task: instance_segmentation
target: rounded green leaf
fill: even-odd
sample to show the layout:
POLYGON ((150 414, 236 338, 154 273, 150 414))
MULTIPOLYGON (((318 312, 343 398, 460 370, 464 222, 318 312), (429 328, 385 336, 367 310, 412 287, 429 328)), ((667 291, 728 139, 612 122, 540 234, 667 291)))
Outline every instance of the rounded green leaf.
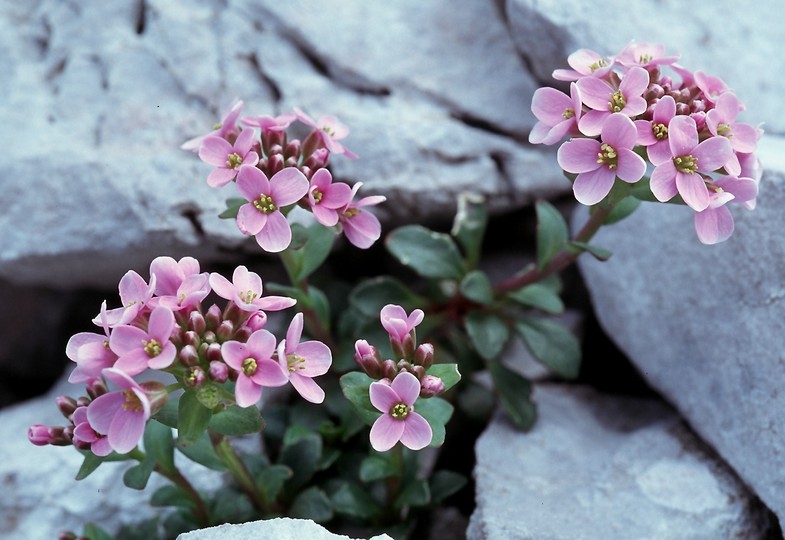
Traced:
POLYGON ((553 314, 561 314, 564 310, 564 305, 559 295, 551 288, 539 283, 534 283, 516 291, 512 291, 507 294, 508 298, 516 302, 525 306, 537 309, 553 314))
POLYGON ((480 304, 486 305, 492 303, 493 299, 493 291, 492 286, 488 277, 483 271, 475 270, 467 274, 461 282, 460 287, 461 294, 466 298, 480 304))
POLYGON ((474 311, 465 316, 464 325, 468 335, 479 355, 488 360, 495 358, 500 354, 509 337, 509 329, 505 321, 496 314, 474 311))
POLYGON ((545 201, 540 201, 536 204, 537 224, 537 266, 540 270, 544 269, 557 253, 563 249, 568 240, 568 228, 564 219, 558 210, 549 203, 545 201))
POLYGON ((419 225, 409 225, 397 229, 390 234, 385 241, 388 251, 399 260, 402 264, 411 268, 423 277, 437 279, 460 279, 464 273, 464 266, 459 250, 450 236, 442 233, 437 233, 419 225))
POLYGON ((534 424, 536 420, 536 407, 531 399, 532 385, 527 379, 505 367, 501 362, 495 361, 488 364, 498 396, 505 411, 515 426, 524 431, 528 431, 534 424))
POLYGON ((515 328, 529 350, 536 359, 555 373, 566 378, 576 378, 579 372, 581 357, 580 345, 574 335, 567 328, 553 321, 528 317, 524 317, 515 322, 515 328))

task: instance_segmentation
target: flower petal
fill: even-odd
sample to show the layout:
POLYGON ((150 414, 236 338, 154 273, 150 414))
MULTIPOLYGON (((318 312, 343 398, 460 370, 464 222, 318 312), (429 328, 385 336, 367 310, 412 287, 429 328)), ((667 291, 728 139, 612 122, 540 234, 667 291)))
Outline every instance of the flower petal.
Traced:
POLYGON ((282 251, 288 247, 291 242, 292 235, 290 226, 287 220, 280 211, 276 211, 267 215, 267 222, 263 229, 258 232, 255 236, 258 244, 266 251, 272 253, 277 253, 282 251))
POLYGON ((404 422, 405 427, 403 433, 400 438, 401 443, 408 448, 412 450, 419 450, 429 445, 433 437, 432 429, 427 420, 419 414, 413 411, 409 413, 404 422))
POLYGON ((397 394, 404 403, 410 406, 416 401, 419 396, 420 390, 420 383, 416 376, 408 372, 403 371, 398 373, 398 374, 392 382, 391 385, 392 390, 397 394))
POLYGON ((257 369, 251 378, 256 384, 266 387, 277 387, 285 385, 289 382, 289 375, 276 360, 268 359, 257 359, 257 369))
POLYGON ((330 349, 324 343, 317 341, 308 341, 299 344, 295 351, 300 356, 307 359, 302 369, 297 371, 298 374, 308 377, 313 377, 323 375, 328 371, 332 361, 332 354, 330 349))
POLYGON ((121 392, 110 392, 97 397, 89 404, 87 410, 87 417, 91 427, 97 432, 104 435, 108 434, 113 419, 118 409, 120 409, 125 401, 125 399, 121 392))
POLYGON ((701 212, 696 212, 694 216, 694 224, 697 235, 701 243, 706 244, 715 244, 726 240, 732 235, 734 228, 734 221, 730 212, 726 206, 722 206, 715 208, 708 208, 701 212))
POLYGON ((380 238, 381 232, 381 225, 377 217, 372 213, 365 211, 362 211, 354 216, 343 221, 344 233, 349 242, 360 249, 366 249, 370 247, 380 238))
POLYGON ((687 205, 698 212, 705 210, 709 206, 710 200, 709 193, 704 180, 697 174, 688 174, 676 171, 676 183, 677 189, 687 205))
POLYGON ((657 166, 652 173, 650 181, 650 189, 659 202, 666 202, 673 198, 678 192, 676 185, 676 169, 672 160, 668 160, 657 166))
POLYGON ((262 387, 243 374, 241 374, 237 380, 235 388, 235 399, 239 407, 247 407, 253 405, 258 402, 261 397, 262 391, 262 387))
POLYGON ((264 173, 255 166, 247 165, 242 165, 239 169, 236 184, 238 189, 246 200, 251 201, 259 198, 261 194, 270 195, 270 183, 264 173))
POLYGON ((697 163, 698 169, 703 172, 711 172, 724 166, 731 158, 733 154, 733 150, 730 141, 724 137, 719 136, 706 139, 695 147, 691 154, 698 159, 697 163))
POLYGON ((390 385, 385 382, 376 381, 370 384, 369 391, 370 400, 374 407, 387 415, 393 406, 401 402, 400 396, 392 389, 390 385))
POLYGON ((567 172, 580 174, 597 169, 600 165, 597 161, 601 146, 599 142, 593 139, 580 139, 573 139, 561 145, 557 153, 557 160, 561 168, 567 172))
POLYGON ((136 447, 143 435, 147 419, 149 416, 149 403, 146 415, 143 411, 129 410, 125 410, 122 406, 113 419, 108 435, 108 440, 110 445, 117 453, 122 454, 128 453, 136 447))
POLYGON ((287 353, 290 353, 296 349, 300 342, 302 334, 304 317, 302 313, 297 313, 293 318, 287 330, 286 337, 286 341, 287 345, 286 349, 287 353))
POLYGON ((298 169, 294 167, 286 167, 274 175, 270 180, 271 190, 270 194, 276 206, 281 207, 289 205, 298 202, 301 198, 307 194, 309 187, 309 182, 303 173, 298 169))
POLYGON ((302 376, 297 373, 292 373, 290 377, 290 382, 297 392, 306 400, 313 403, 323 403, 325 396, 325 391, 314 381, 311 378, 302 376))
POLYGON ((696 124, 694 120, 688 116, 680 115, 675 117, 669 122, 668 129, 668 139, 671 152, 671 156, 676 157, 690 155, 692 151, 698 144, 698 134, 696 124))
POLYGON ((383 452, 391 449, 400 439, 405 429, 405 422, 393 419, 389 415, 385 414, 376 420, 371 429, 370 434, 370 442, 375 451, 383 452))
POLYGON ((633 183, 639 181, 645 173, 647 168, 646 163, 640 156, 630 149, 625 148, 617 149, 618 155, 616 175, 624 181, 629 183, 633 183))
POLYGON ((216 136, 209 136, 204 138, 198 152, 199 158, 209 164, 217 167, 226 166, 227 157, 232 151, 232 147, 227 141, 220 137, 216 136))
POLYGON ((573 191, 577 201, 583 204, 589 206, 596 204, 605 198, 612 188, 615 178, 615 172, 604 166, 592 171, 582 173, 577 176, 573 185, 573 191))

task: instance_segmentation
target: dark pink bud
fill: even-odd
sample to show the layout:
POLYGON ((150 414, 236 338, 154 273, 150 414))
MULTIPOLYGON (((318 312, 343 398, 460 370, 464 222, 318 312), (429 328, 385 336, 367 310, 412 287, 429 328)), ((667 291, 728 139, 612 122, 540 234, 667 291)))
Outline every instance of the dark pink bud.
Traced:
POLYGON ((185 345, 180 351, 178 356, 180 361, 187 366, 196 366, 199 362, 199 355, 197 349, 192 345, 185 345))
POLYGON ((702 112, 706 111, 706 104, 704 100, 697 99, 692 101, 692 105, 691 109, 693 113, 702 112))
POLYGON ((78 398, 77 399, 77 407, 84 407, 88 406, 91 402, 91 399, 87 397, 83 396, 82 396, 78 398))
POLYGON ((234 333, 232 339, 236 341, 246 342, 253 332, 250 328, 246 326, 242 326, 234 333))
POLYGON ((699 133, 706 127, 706 112, 697 112, 690 115, 691 118, 695 121, 697 129, 699 133))
POLYGON ((204 343, 202 344, 209 344, 214 343, 217 341, 215 333, 209 330, 203 334, 202 338, 204 343))
POLYGON ((207 325, 205 318, 200 311, 193 310, 189 315, 188 328, 193 331, 199 334, 203 333, 206 329, 207 325))
POLYGON ((86 390, 89 397, 93 400, 102 395, 107 393, 108 389, 105 383, 100 377, 95 377, 88 380, 86 384, 86 390))
POLYGON ((284 162, 284 166, 285 168, 290 167, 296 167, 298 162, 297 158, 293 157, 288 157, 290 158, 286 158, 284 162))
POLYGON ((395 361, 391 360, 392 359, 388 359, 383 362, 382 368, 384 377, 393 380, 398 373, 398 369, 395 361))
POLYGON ((300 157, 301 144, 299 140, 295 139, 288 143, 284 151, 284 155, 286 159, 293 158, 296 160, 300 157))
POLYGON ((268 158, 268 165, 267 167, 268 175, 271 176, 282 170, 284 167, 284 159, 282 154, 274 154, 268 158))
POLYGON ((271 158, 274 155, 282 155, 284 150, 280 143, 271 144, 269 148, 269 152, 268 153, 271 158))
POLYGON ((428 343, 423 343, 416 349, 415 356, 415 364, 422 366, 427 370, 431 366, 433 362, 434 348, 432 344, 428 343))
POLYGON ((415 365, 416 366, 412 366, 409 370, 411 372, 420 380, 425 376, 426 371, 424 367, 423 366, 415 365))
POLYGON ((252 333, 260 329, 264 328, 267 322, 267 317, 266 313, 262 311, 258 311, 250 315, 250 316, 245 323, 245 326, 249 328, 252 333))
POLYGON ((677 103, 676 106, 676 114, 679 115, 685 115, 689 114, 690 110, 690 106, 684 103, 677 103))
POLYGON ((662 76, 658 82, 660 86, 662 86, 664 90, 666 93, 670 91, 671 90, 673 86, 673 82, 671 78, 667 76, 662 76))
POLYGON ((184 378, 184 384, 190 388, 194 388, 202 385, 206 381, 207 377, 203 369, 200 366, 190 367, 184 378))
POLYGON ((304 161, 304 165, 314 170, 325 167, 328 163, 330 152, 325 148, 318 148, 304 161))
POLYGON ((652 100, 662 98, 665 94, 663 87, 658 84, 654 83, 648 87, 644 97, 648 102, 652 100))
POLYGON ((306 176, 306 178, 310 180, 314 172, 314 170, 309 167, 305 166, 301 166, 300 169, 302 173, 306 176))
POLYGON ((184 343, 193 347, 198 348, 201 342, 201 338, 199 334, 194 331, 189 330, 185 332, 184 337, 184 343))
POLYGON ((223 320, 222 310, 216 305, 214 303, 208 310, 205 316, 206 326, 207 324, 207 330, 215 330, 223 320))
POLYGON ((377 350, 365 340, 357 340, 355 344, 355 352, 354 359, 356 363, 366 374, 375 379, 380 379, 383 375, 383 361, 377 350))
POLYGON ((216 335, 219 341, 223 342, 231 339, 234 332, 234 325, 230 320, 226 320, 221 323, 216 331, 216 335))
POLYGON ((28 440, 33 444, 37 446, 44 446, 50 444, 50 427, 40 424, 34 424, 28 428, 28 440))
POLYGON ((58 396, 55 400, 58 408, 65 418, 69 419, 78 406, 76 400, 68 396, 58 396))
POLYGON ((431 375, 426 375, 421 380, 421 385, 420 396, 424 398, 432 397, 441 393, 446 389, 441 378, 431 375))
POLYGON ((73 427, 69 425, 70 429, 68 433, 65 427, 55 427, 49 428, 49 444, 56 446, 72 446, 72 433, 73 427))
POLYGON ((212 343, 206 348, 205 355, 208 361, 212 362, 215 361, 222 361, 221 345, 217 343, 212 343))
POLYGON ((229 369, 227 365, 223 362, 219 361, 211 361, 209 368, 209 375, 211 379, 219 383, 223 383, 227 380, 229 373, 229 369))
POLYGON ((168 401, 168 394, 166 388, 162 383, 155 381, 148 381, 140 384, 149 400, 151 409, 151 416, 156 414, 168 401))

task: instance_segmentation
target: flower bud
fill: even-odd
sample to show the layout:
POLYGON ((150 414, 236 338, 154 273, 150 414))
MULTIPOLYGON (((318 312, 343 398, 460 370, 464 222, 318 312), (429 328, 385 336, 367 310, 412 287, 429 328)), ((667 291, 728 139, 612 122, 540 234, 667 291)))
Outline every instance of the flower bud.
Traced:
POLYGON ((28 428, 28 441, 37 446, 44 446, 50 444, 50 427, 40 424, 34 424, 28 428))
POLYGON ((388 359, 383 362, 382 366, 382 370, 384 377, 393 380, 398 373, 398 369, 395 361, 391 360, 392 359, 388 359))
POLYGON ((412 373, 420 380, 425 376, 426 371, 424 367, 422 366, 417 365, 409 367, 411 368, 407 371, 409 371, 412 373))
POLYGON ((660 99, 665 95, 665 91, 661 85, 655 83, 651 83, 648 87, 644 96, 647 102, 649 102, 655 99, 660 99))
POLYGON ((190 368, 184 377, 184 385, 190 388, 194 388, 202 385, 206 380, 206 375, 203 369, 199 366, 195 366, 190 368))
POLYGON ((198 348, 201 342, 201 336, 194 331, 189 330, 185 332, 184 337, 184 342, 186 345, 190 345, 194 347, 194 348, 198 348))
POLYGON ((250 315, 250 317, 246 320, 245 325, 247 327, 251 330, 251 333, 263 328, 267 322, 267 314, 261 310, 250 315))
POLYGON ((374 379, 380 379, 383 375, 383 362, 381 357, 377 350, 365 340, 357 340, 355 344, 355 352, 354 359, 357 365, 368 375, 374 379))
POLYGON ((326 167, 330 155, 329 151, 325 148, 318 148, 305 160, 304 164, 314 170, 326 167))
POLYGON ((209 330, 203 334, 202 339, 204 343, 202 344, 209 344, 214 343, 217 341, 215 333, 209 330))
POLYGON ((689 107, 690 106, 685 103, 677 103, 676 106, 676 114, 679 115, 685 115, 689 114, 689 107))
POLYGON ((91 402, 91 399, 87 397, 83 396, 79 397, 76 401, 77 403, 77 407, 84 407, 88 406, 91 402))
POLYGON ((696 128, 699 132, 703 130, 706 126, 706 112, 695 112, 689 116, 694 120, 696 124, 696 128))
POLYGON ((192 345, 185 345, 180 351, 178 355, 179 359, 184 365, 189 366, 196 366, 199 362, 199 355, 197 349, 192 345))
POLYGON ((208 330, 214 331, 222 321, 223 317, 221 309, 217 305, 213 304, 208 310, 205 316, 206 325, 208 330))
POLYGON ((220 342, 226 341, 231 339, 234 332, 234 324, 230 320, 226 320, 221 323, 216 331, 216 336, 220 342))
POLYGON ((420 396, 424 398, 432 397, 444 392, 445 386, 441 378, 431 375, 425 375, 421 380, 421 385, 420 396))
POLYGON ((284 159, 282 154, 274 154, 268 158, 268 165, 267 167, 268 175, 272 176, 284 168, 284 159))
POLYGON ((269 158, 270 157, 272 157, 276 155, 280 155, 283 157, 282 155, 284 150, 279 141, 271 144, 268 151, 269 158))
POLYGON ((246 342, 253 332, 251 329, 246 326, 241 326, 238 330, 234 332, 232 339, 244 343, 246 342))
POLYGON ((227 365, 223 362, 219 361, 211 361, 209 367, 209 375, 211 379, 219 383, 223 383, 227 380, 229 373, 229 369, 227 365))
POLYGON ((700 112, 704 112, 706 109, 706 104, 704 100, 697 99, 692 101, 691 111, 694 113, 700 112))
POLYGON ((102 395, 107 393, 108 389, 104 381, 99 377, 95 377, 90 379, 86 383, 86 389, 87 393, 91 400, 93 400, 102 395))
POLYGON ((431 366, 433 362, 434 348, 432 344, 428 343, 424 343, 417 347, 415 354, 415 364, 422 366, 427 370, 431 366))
POLYGON ((155 381, 148 381, 140 384, 144 391, 150 402, 150 412, 151 416, 155 415, 168 401, 168 394, 165 387, 162 383, 155 381))
POLYGON ((297 165, 297 158, 293 157, 290 157, 285 159, 284 164, 283 164, 285 168, 288 167, 296 167, 297 165))
POLYGON ((294 158, 295 160, 299 159, 301 147, 301 142, 297 139, 296 139, 289 142, 284 150, 284 157, 287 159, 294 158))
POLYGON ((76 400, 68 396, 58 396, 55 400, 58 408, 65 418, 69 419, 78 406, 76 400))
POLYGON ((189 315, 188 328, 198 334, 202 334, 207 329, 207 324, 205 318, 200 311, 194 310, 189 315))
POLYGON ((309 167, 306 166, 302 166, 299 168, 302 172, 306 177, 309 181, 315 171, 309 167))
POLYGON ((56 446, 72 446, 72 434, 73 426, 68 426, 71 428, 69 433, 66 432, 66 428, 62 427, 55 427, 49 428, 49 444, 56 446))
POLYGON ((222 361, 221 345, 217 343, 210 343, 205 352, 205 356, 209 362, 217 361, 222 361))

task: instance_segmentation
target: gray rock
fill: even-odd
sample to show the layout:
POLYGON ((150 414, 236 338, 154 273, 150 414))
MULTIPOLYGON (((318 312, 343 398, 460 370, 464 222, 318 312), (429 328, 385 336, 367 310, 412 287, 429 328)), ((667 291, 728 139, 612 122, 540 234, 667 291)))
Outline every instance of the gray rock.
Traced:
MULTIPOLYGON (((226 524, 182 534, 178 536, 178 540, 240 540, 268 538, 278 540, 300 540, 304 539, 313 540, 354 540, 347 536, 334 534, 311 520, 286 518, 277 518, 240 524, 226 524)), ((393 540, 386 534, 374 536, 368 540, 393 540)))
POLYGON ((602 326, 655 388, 676 406, 696 431, 711 444, 783 522, 785 515, 785 481, 781 473, 785 465, 782 419, 785 414, 785 397, 781 390, 783 358, 781 340, 785 326, 785 309, 782 274, 785 247, 780 232, 785 225, 782 209, 785 204, 785 140, 769 137, 762 141, 760 155, 765 165, 757 207, 753 212, 735 211, 736 231, 728 241, 711 247, 699 244, 693 231, 692 212, 684 206, 645 204, 626 221, 600 231, 593 243, 614 251, 614 257, 602 264, 583 258, 580 265, 602 326))
POLYGON ((602 395, 586 387, 550 385, 537 385, 535 392, 541 418, 530 433, 520 433, 500 414, 476 443, 477 505, 466 536, 471 540, 534 539, 540 540, 623 539, 672 539, 763 538, 768 524, 759 504, 732 471, 690 432, 676 414, 662 402, 602 395))
POLYGON ((216 219, 225 198, 236 195, 232 186, 215 191, 204 183, 209 167, 177 147, 184 141, 209 130, 226 104, 236 97, 246 100, 246 114, 277 114, 298 105, 313 115, 336 114, 354 131, 346 144, 363 158, 354 163, 336 156, 333 170, 342 180, 366 182, 365 193, 382 193, 390 199, 379 211, 386 223, 451 217, 457 192, 472 188, 485 194, 495 209, 512 208, 568 189, 549 152, 531 148, 524 140, 534 120, 528 108, 535 84, 522 64, 499 11, 489 2, 476 2, 456 12, 449 3, 328 3, 315 8, 302 2, 207 0, 194 4, 147 0, 117 6, 39 0, 0 6, 0 67, 3 71, 0 144, 0 182, 7 205, 0 216, 0 276, 12 282, 70 288, 83 285, 113 287, 127 268, 144 269, 155 255, 193 255, 205 260, 227 260, 229 249, 259 251, 252 240, 241 237, 232 221, 216 219))
POLYGON ((668 54, 681 54, 680 64, 694 71, 699 70, 721 77, 737 94, 746 105, 745 120, 751 123, 765 122, 770 132, 785 133, 785 119, 780 113, 785 81, 770 74, 785 70, 785 60, 776 50, 781 31, 780 18, 785 12, 779 0, 764 0, 740 7, 731 0, 719 0, 694 10, 681 3, 645 0, 632 3, 621 0, 604 1, 600 10, 594 4, 573 0, 554 2, 543 2, 535 0, 506 0, 506 11, 512 36, 535 76, 544 84, 555 85, 550 75, 554 68, 567 68, 566 55, 580 48, 592 49, 603 54, 614 54, 631 41, 663 43, 668 54))

